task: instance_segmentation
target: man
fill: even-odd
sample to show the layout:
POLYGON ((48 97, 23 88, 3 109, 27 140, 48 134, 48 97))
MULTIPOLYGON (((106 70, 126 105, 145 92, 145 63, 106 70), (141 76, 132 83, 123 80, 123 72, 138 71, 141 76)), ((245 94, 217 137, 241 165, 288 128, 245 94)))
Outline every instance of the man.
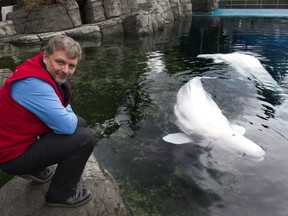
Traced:
POLYGON ((76 207, 88 202, 91 197, 91 192, 87 189, 76 188, 87 161, 92 152, 95 145, 95 138, 91 131, 85 127, 85 120, 75 115, 70 105, 71 97, 71 91, 68 78, 72 76, 81 57, 81 48, 78 42, 67 36, 56 36, 49 41, 44 51, 17 67, 12 76, 7 79, 4 85, 0 90, 0 169, 8 173, 15 175, 41 183, 47 182, 52 178, 48 191, 45 197, 46 205, 51 206, 76 207), (48 167, 53 164, 58 164, 54 174, 48 167))

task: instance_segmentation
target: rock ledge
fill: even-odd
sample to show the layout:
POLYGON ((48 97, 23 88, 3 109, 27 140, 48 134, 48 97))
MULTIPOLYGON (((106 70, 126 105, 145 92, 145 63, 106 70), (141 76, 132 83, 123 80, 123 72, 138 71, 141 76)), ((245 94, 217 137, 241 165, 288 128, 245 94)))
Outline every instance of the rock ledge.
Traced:
POLYGON ((93 196, 88 204, 75 208, 52 208, 45 205, 44 197, 50 183, 40 184, 17 177, 14 178, 0 189, 0 209, 1 215, 10 216, 20 215, 31 216, 54 216, 58 215, 65 216, 121 216, 128 216, 129 214, 126 208, 123 200, 120 194, 118 186, 109 172, 101 167, 94 156, 92 154, 87 163, 80 182, 79 185, 87 188, 91 190, 93 196))

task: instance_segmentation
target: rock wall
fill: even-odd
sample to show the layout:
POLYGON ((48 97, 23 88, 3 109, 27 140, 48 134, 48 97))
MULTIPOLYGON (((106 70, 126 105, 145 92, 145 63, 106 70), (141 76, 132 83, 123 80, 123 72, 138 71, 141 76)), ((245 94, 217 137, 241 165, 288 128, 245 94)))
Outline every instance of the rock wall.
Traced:
POLYGON ((193 7, 193 11, 201 11, 205 12, 205 11, 207 12, 218 8, 218 4, 219 0, 192 0, 193 7))
POLYGON ((143 1, 137 4, 137 11, 130 14, 124 18, 123 24, 125 32, 129 33, 144 34, 149 34, 164 28, 166 24, 171 23, 175 21, 180 20, 186 17, 192 16, 192 7, 191 0, 150 0, 146 1, 143 1))
MULTIPOLYGON (((15 27, 16 34, 29 34, 60 31, 63 30, 75 28, 87 24, 97 24, 101 31, 102 35, 127 33, 140 34, 151 34, 154 32, 164 28, 167 23, 171 23, 175 21, 180 20, 188 16, 192 16, 192 5, 191 0, 86 0, 79 5, 75 0, 70 0, 64 5, 56 5, 42 6, 29 11, 20 10, 8 13, 5 19, 12 21, 15 27)), ((1 37, 1 26, 0 28, 0 39, 1 37)))
POLYGON ((6 80, 12 73, 12 71, 10 69, 6 68, 4 69, 0 68, 0 88, 3 86, 6 80))
POLYGON ((30 11, 20 10, 13 12, 8 13, 6 17, 7 20, 12 20, 14 23, 16 32, 19 34, 30 34, 44 32, 56 31, 73 28, 82 25, 78 4, 74 1, 69 1, 64 5, 59 5, 55 4, 51 5, 44 5, 34 9, 30 11))
POLYGON ((6 20, 8 21, 0 22, 0 38, 3 38, 12 36, 17 34, 14 23, 12 23, 14 22, 10 20, 6 20))

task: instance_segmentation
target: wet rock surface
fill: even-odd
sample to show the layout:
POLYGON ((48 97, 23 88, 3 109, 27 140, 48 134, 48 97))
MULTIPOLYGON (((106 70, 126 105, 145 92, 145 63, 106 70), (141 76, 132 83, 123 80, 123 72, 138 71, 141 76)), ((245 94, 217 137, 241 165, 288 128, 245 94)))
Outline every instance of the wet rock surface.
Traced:
POLYGON ((79 186, 87 188, 92 191, 92 199, 85 205, 74 208, 52 207, 47 207, 45 204, 45 194, 49 186, 49 183, 39 184, 32 181, 26 180, 19 177, 15 177, 0 189, 0 209, 1 215, 10 216, 20 215, 31 216, 54 216, 58 215, 65 216, 108 216, 125 216, 129 215, 122 198, 117 185, 112 176, 104 169, 100 166, 92 154, 88 161, 82 176, 79 186))

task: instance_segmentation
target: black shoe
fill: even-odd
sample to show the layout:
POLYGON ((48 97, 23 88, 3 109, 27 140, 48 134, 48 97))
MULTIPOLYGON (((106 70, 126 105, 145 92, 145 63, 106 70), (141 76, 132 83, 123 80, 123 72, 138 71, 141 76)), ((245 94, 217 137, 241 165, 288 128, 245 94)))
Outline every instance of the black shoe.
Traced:
POLYGON ((46 194, 45 201, 46 201, 46 205, 50 207, 68 207, 70 208, 77 207, 86 203, 90 200, 92 196, 90 195, 92 194, 90 190, 86 189, 77 189, 74 195, 71 196, 65 199, 53 198, 46 194))
POLYGON ((47 182, 53 177, 54 173, 53 171, 47 168, 44 169, 39 171, 36 171, 29 173, 21 175, 18 176, 20 177, 28 180, 32 180, 38 183, 45 183, 47 182))

